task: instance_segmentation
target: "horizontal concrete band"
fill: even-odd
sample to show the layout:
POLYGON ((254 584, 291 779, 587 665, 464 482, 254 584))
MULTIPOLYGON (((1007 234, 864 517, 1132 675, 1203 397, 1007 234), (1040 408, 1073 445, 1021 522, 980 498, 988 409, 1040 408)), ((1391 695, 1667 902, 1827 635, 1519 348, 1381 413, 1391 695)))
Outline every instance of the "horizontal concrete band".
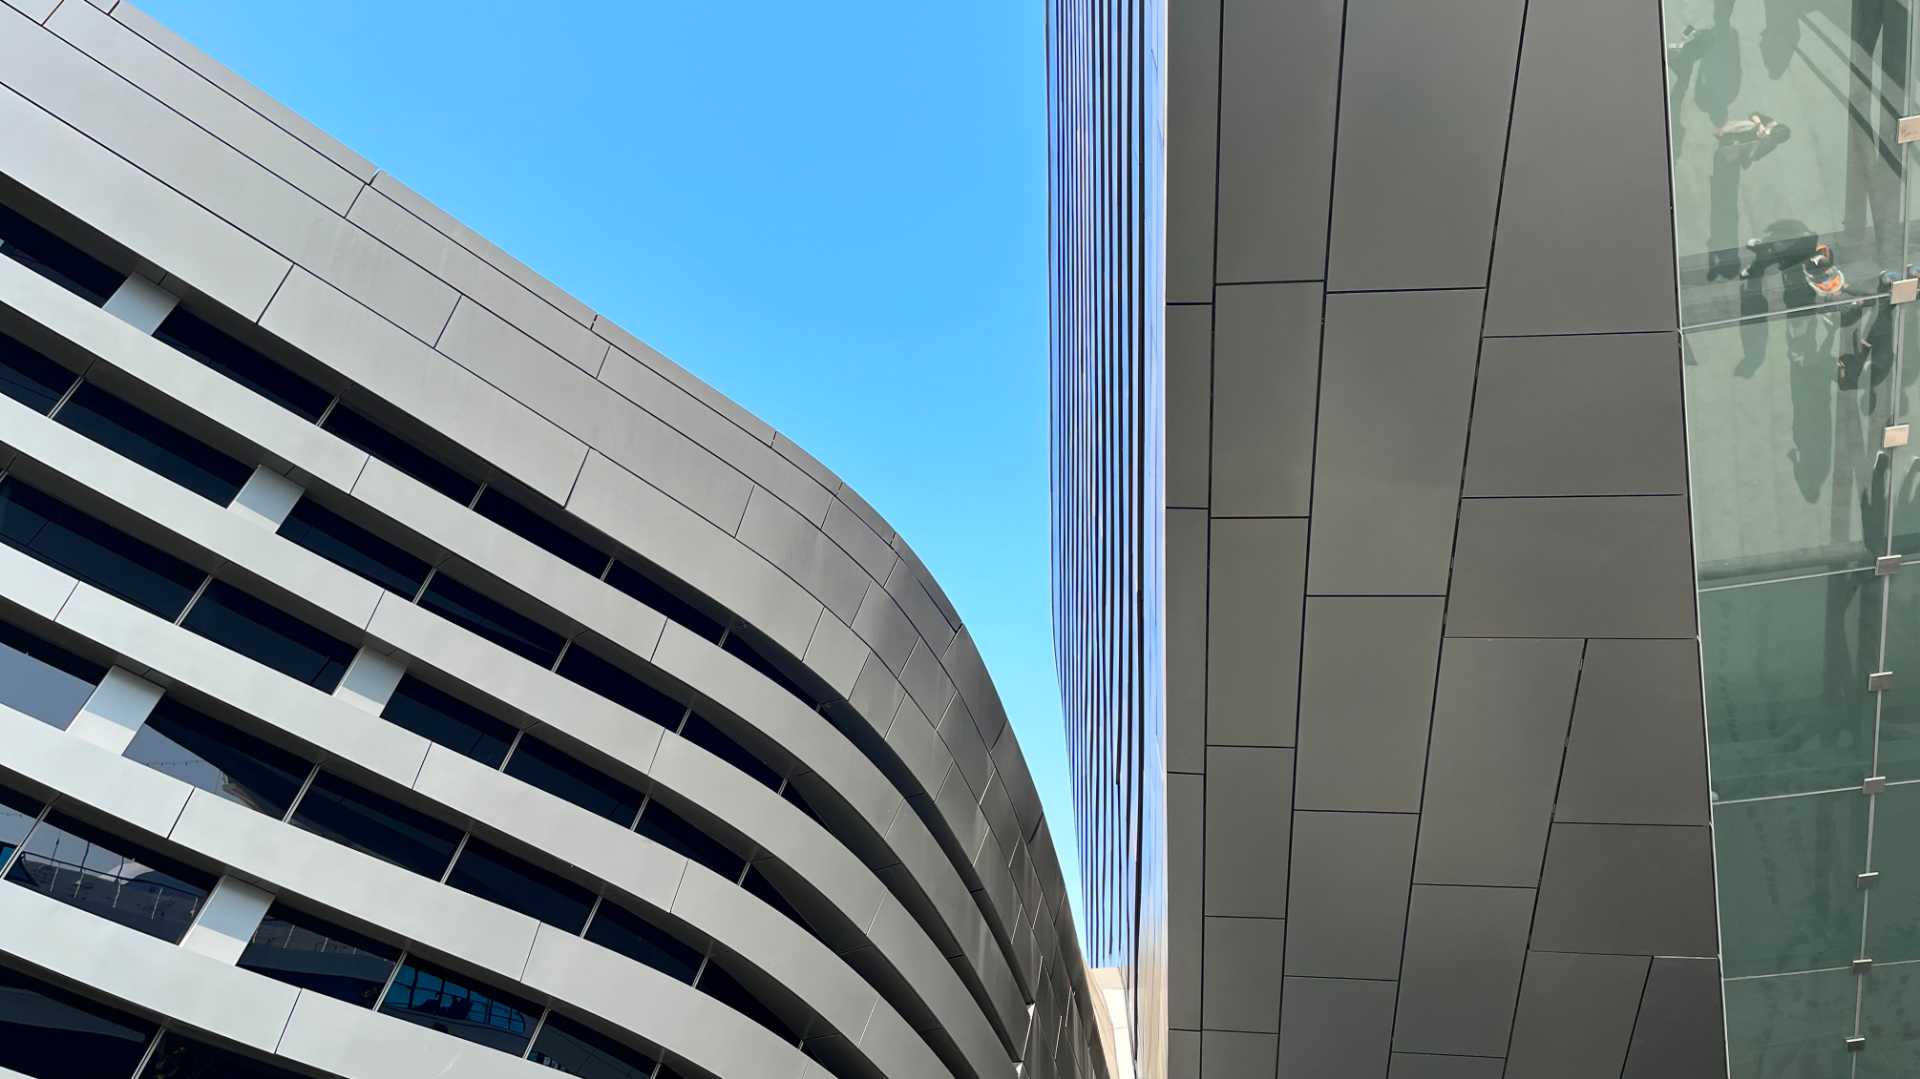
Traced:
MULTIPOLYGON (((846 802, 859 823, 915 873, 906 880, 937 906, 953 939, 984 941, 963 884, 949 872, 920 818, 897 812, 901 799, 869 760, 821 717, 732 656, 604 584, 317 429, 273 420, 280 410, 9 261, 0 261, 0 305, 33 320, 25 327, 46 332, 49 344, 79 347, 69 360, 116 389, 129 378, 142 397, 174 392, 162 401, 184 427, 219 425, 219 434, 245 445, 251 432, 279 432, 260 452, 298 479, 353 475, 349 489, 370 508, 426 538, 445 559, 458 559, 535 596, 549 597, 564 625, 593 634, 650 663, 819 775, 835 798, 846 802), (321 448, 315 453, 288 429, 310 431, 321 448)), ((321 615, 316 623, 355 643, 371 631, 387 647, 398 646, 369 621, 383 594, 377 587, 261 529, 234 529, 230 514, 154 478, 143 469, 10 401, 0 401, 10 417, 6 441, 39 462, 69 462, 68 481, 110 500, 92 508, 111 515, 124 509, 191 546, 178 552, 204 564, 206 553, 295 606, 321 615)), ((540 694, 503 692, 511 671, 538 679, 546 696, 560 691, 584 713, 613 717, 597 727, 611 738, 571 733, 602 753, 658 728, 634 721, 632 714, 457 629, 455 635, 498 654, 498 662, 464 665, 488 676, 459 678, 519 711, 538 714, 517 702, 540 694)), ((995 996, 1001 1021, 1018 1020, 1022 1000, 987 948, 973 958, 999 988, 995 996)), ((774 818, 796 813, 782 803, 774 818)))

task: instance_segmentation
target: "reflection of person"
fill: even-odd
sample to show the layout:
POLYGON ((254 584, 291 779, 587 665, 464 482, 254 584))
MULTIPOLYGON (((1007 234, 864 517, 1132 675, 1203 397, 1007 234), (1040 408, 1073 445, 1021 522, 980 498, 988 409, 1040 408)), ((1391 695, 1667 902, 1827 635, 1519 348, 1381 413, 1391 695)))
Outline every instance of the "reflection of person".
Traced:
POLYGON ((1766 114, 1755 112, 1742 119, 1730 121, 1715 130, 1716 143, 1709 183, 1708 254, 1707 281, 1741 276, 1737 246, 1740 180, 1745 170, 1792 137, 1790 127, 1766 114))
MULTIPOLYGON (((1852 303, 1830 307, 1822 312, 1822 319, 1834 327, 1851 327, 1849 347, 1865 358, 1871 352, 1873 328, 1884 305, 1878 301, 1890 288, 1894 275, 1884 271, 1878 276, 1877 289, 1870 290, 1852 285, 1835 263, 1832 248, 1827 243, 1816 244, 1815 254, 1802 263, 1802 270, 1817 299, 1823 303, 1853 299, 1852 303)), ((1836 359, 1836 376, 1844 380, 1847 369, 1847 356, 1843 354, 1836 359)))
POLYGON ((1721 147, 1735 149, 1741 154, 1738 163, 1742 168, 1748 166, 1771 152, 1792 137, 1789 126, 1764 113, 1754 112, 1744 119, 1729 121, 1715 130, 1715 137, 1721 147))

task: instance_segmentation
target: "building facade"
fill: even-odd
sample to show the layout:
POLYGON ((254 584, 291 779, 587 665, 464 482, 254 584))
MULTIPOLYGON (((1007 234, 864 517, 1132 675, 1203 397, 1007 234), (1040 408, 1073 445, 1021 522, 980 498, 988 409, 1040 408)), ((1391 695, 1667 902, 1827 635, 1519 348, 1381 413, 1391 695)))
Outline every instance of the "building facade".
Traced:
POLYGON ((1140 1074, 1212 1079, 1419 1079, 1894 1076, 1920 1072, 1920 868, 1910 851, 1912 643, 1920 634, 1913 582, 1912 320, 1913 23, 1906 5, 1878 0, 1814 7, 1747 0, 1302 0, 1168 0, 1164 98, 1126 82, 1159 37, 1127 34, 1128 6, 1054 2, 1055 469, 1063 688, 1080 777, 1092 957, 1130 966, 1140 1074), (1150 205, 1154 177, 1115 179, 1129 139, 1165 132, 1164 209, 1150 205), (1083 37, 1108 50, 1081 76, 1083 37), (1162 307, 1125 307, 1163 287, 1162 307))
POLYGON ((1049 828, 1010 725, 967 627, 905 541, 823 463, 123 2, 4 0, 0 28, 0 877, 0 1073, 48 1078, 499 1076, 1105 1078, 1097 1024, 1049 828))

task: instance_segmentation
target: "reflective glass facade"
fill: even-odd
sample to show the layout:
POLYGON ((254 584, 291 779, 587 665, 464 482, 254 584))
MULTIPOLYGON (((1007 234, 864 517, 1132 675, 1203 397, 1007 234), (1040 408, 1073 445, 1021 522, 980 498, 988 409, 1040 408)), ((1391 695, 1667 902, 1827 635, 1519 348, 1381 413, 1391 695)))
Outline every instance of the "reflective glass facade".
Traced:
POLYGON ((1895 303, 1895 281, 1911 277, 1912 153, 1899 137, 1900 118, 1916 111, 1910 73, 1914 28, 1905 3, 1865 0, 1804 12, 1757 1, 1665 0, 1666 56, 1689 452, 1730 1074, 1738 1079, 1913 1075, 1920 1066, 1920 981, 1920 774, 1914 665, 1905 663, 1920 634, 1920 501, 1920 468, 1898 434, 1911 419, 1916 374, 1913 307, 1895 303))
POLYGON ((1055 640, 1074 784, 1089 963, 1130 970, 1140 1060, 1162 1058, 1165 1017, 1165 801, 1163 632, 1161 622, 1164 370, 1165 5, 1158 0, 1124 0, 1108 4, 1055 0, 1048 5, 1050 131, 1051 383, 1055 640))

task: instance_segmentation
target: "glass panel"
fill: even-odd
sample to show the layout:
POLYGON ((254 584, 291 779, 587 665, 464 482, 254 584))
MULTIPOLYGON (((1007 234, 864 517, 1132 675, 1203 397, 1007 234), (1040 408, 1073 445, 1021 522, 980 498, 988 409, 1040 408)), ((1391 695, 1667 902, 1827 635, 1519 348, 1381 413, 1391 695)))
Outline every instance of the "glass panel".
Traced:
POLYGON ((1920 964, 1902 964, 1889 967, 1877 965, 1862 983, 1861 1029, 1866 1038, 1853 1079, 1911 1079, 1920 1073, 1920 964))
POLYGON ((797 1044, 800 1040, 799 1032, 787 1023, 754 992, 723 968, 719 961, 711 961, 702 971, 697 985, 698 989, 769 1030, 791 1044, 797 1044))
POLYGON ((1872 290, 1878 273, 1901 265, 1904 247, 1901 158, 1894 129, 1907 104, 1908 25, 1902 5, 1874 2, 1807 8, 1726 0, 1666 0, 1674 198, 1683 322, 1689 325, 1822 302, 1845 294, 1802 268, 1817 244, 1826 244, 1853 288, 1872 290))
POLYGON ((42 807, 41 803, 20 793, 0 787, 0 865, 4 865, 8 858, 30 831, 42 807))
POLYGON ((362 1007, 373 1007, 398 958, 399 950, 276 902, 269 910, 239 960, 238 967, 362 1007))
POLYGON ((163 1034, 159 1045, 138 1079, 302 1079, 299 1074, 256 1059, 187 1038, 175 1031, 168 1031, 163 1034))
POLYGON ((657 1062, 654 1058, 555 1013, 547 1018, 528 1058, 532 1062, 565 1074, 591 1079, 652 1079, 657 1062))
POLYGON ((118 288, 126 277, 11 209, 0 205, 0 253, 96 305, 102 305, 118 288))
POLYGON ((79 376, 37 351, 5 334, 0 334, 0 393, 43 414, 47 413, 79 376))
POLYGON ((499 767, 516 733, 516 728, 457 698, 437 689, 409 673, 401 679, 381 715, 389 721, 491 767, 499 767))
POLYGON ((167 620, 176 618, 206 574, 192 565, 133 538, 12 478, 0 482, 0 541, 167 620))
POLYGON ((1879 873, 1867 902, 1867 946, 1864 954, 1874 959, 1876 964, 1920 960, 1920 784, 1894 784, 1875 799, 1872 869, 1879 873))
POLYGON ((480 496, 474 506, 476 512, 543 549, 597 578, 607 566, 609 557, 591 543, 574 535, 548 517, 512 499, 497 487, 489 486, 480 496))
POLYGON ((609 900, 601 904, 585 934, 586 939, 690 985, 694 982, 703 958, 703 952, 673 936, 644 919, 609 900))
POLYGON ((480 484, 344 404, 336 405, 323 424, 323 428, 387 464, 464 505, 471 502, 480 484))
POLYGON ((180 306, 176 306, 154 334, 157 339, 269 400, 311 422, 318 420, 333 397, 332 393, 314 385, 180 306))
POLYGON ((688 707, 635 676, 596 655, 576 642, 568 651, 556 671, 562 676, 670 730, 677 728, 688 707))
POLYGON ((1854 1032, 1856 976, 1848 969, 1807 974, 1728 981, 1725 986, 1726 1017, 1730 1047, 1730 1075, 1739 1079, 1843 1079, 1850 1074, 1844 1040, 1854 1032))
POLYGON ((1858 786, 1872 767, 1874 704, 1866 679, 1878 664, 1882 579, 1869 570, 1703 590, 1698 597, 1714 796, 1725 800, 1858 786))
POLYGON ((382 1013, 518 1056, 524 1053, 540 1008, 469 978, 411 959, 400 970, 379 1008, 382 1013))
POLYGON ((1896 672, 1892 688, 1881 694, 1881 714, 1878 745, 1878 773, 1894 781, 1920 779, 1920 565, 1910 565, 1886 580, 1889 591, 1885 632, 1885 656, 1882 669, 1896 672))
POLYGON ((641 816, 637 832, 710 869, 728 880, 736 880, 746 863, 746 859, 693 825, 679 814, 655 799, 649 802, 641 816))
POLYGON ((328 694, 333 692, 357 650, 224 582, 215 581, 207 588, 182 624, 185 628, 328 694))
POLYGON ((107 672, 104 666, 81 659, 14 626, 0 622, 0 702, 8 706, 63 730, 84 706, 107 672))
POLYGON ((1867 797, 1856 791, 1717 805, 1714 810, 1724 977, 1733 978, 1845 966, 1859 956, 1863 907, 1857 876, 1866 869, 1867 797))
POLYGON ((54 811, 33 830, 6 879, 143 933, 175 943, 183 936, 215 882, 214 876, 191 868, 54 811))
POLYGON ((301 757, 208 717, 172 699, 163 697, 122 755, 227 800, 256 810, 276 819, 284 818, 313 766, 301 757))
POLYGON ((301 497, 278 530, 279 535, 362 577, 409 600, 417 594, 430 569, 427 562, 322 506, 311 498, 301 497))
POLYGON ((1886 467, 1880 447, 1881 433, 1892 415, 1891 349, 1863 363, 1846 343, 1860 328, 1828 310, 1689 332, 1683 338, 1696 557, 1703 586, 1732 579, 1771 579, 1868 565, 1887 548, 1886 467))
POLYGON ((129 1076, 137 1066, 156 1029, 155 1025, 70 993, 13 970, 0 967, 0 1068, 38 1079, 73 1079, 129 1076))
POLYGON ((710 641, 719 641, 725 629, 723 622, 709 615, 656 582, 650 575, 616 559, 607 574, 607 583, 710 641))
POLYGON ((117 398, 91 383, 84 383, 58 412, 57 422, 217 504, 227 506, 251 476, 253 469, 117 398))
POLYGON ((300 801, 292 819, 296 825, 364 853, 436 880, 441 879, 462 834, 460 830, 394 801, 366 792, 331 774, 322 772, 300 801))
POLYGON ((551 668, 565 641, 560 634, 441 572, 436 574, 419 600, 421 606, 545 668, 551 668))
POLYGON ((770 789, 779 789, 783 776, 777 771, 695 712, 689 712, 680 731, 681 736, 712 753, 770 789))
POLYGON ((532 917, 575 935, 584 927, 595 897, 587 889, 476 839, 468 839, 446 881, 451 886, 532 917))
POLYGON ((603 817, 625 828, 632 826, 644 796, 637 790, 582 763, 534 736, 523 737, 506 766, 506 773, 544 791, 603 817))

